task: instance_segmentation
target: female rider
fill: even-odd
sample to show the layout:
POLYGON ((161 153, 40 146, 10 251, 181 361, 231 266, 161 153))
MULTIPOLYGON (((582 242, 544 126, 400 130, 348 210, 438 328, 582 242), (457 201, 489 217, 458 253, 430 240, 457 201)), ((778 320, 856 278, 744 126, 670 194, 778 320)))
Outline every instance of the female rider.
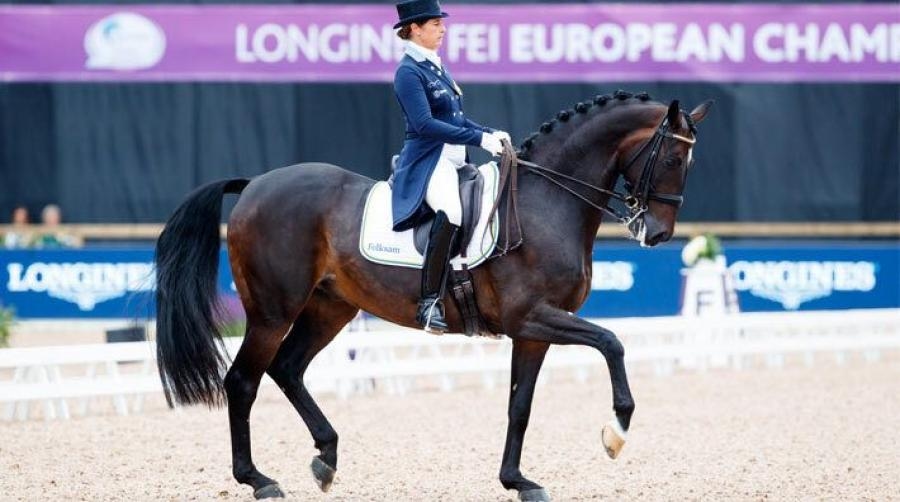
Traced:
POLYGON ((501 138, 509 140, 509 135, 478 124, 466 118, 462 110, 462 91, 452 78, 437 53, 446 30, 443 20, 449 14, 442 12, 438 0, 408 0, 396 4, 399 21, 393 28, 399 28, 398 36, 409 42, 395 75, 394 89, 405 118, 405 139, 394 174, 393 191, 393 230, 399 231, 414 227, 422 218, 434 213, 422 271, 421 295, 415 320, 427 331, 440 334, 447 330, 441 299, 447 279, 451 249, 462 219, 462 212, 458 189, 458 176, 456 170, 466 163, 466 145, 479 146, 496 156, 502 152, 501 138))

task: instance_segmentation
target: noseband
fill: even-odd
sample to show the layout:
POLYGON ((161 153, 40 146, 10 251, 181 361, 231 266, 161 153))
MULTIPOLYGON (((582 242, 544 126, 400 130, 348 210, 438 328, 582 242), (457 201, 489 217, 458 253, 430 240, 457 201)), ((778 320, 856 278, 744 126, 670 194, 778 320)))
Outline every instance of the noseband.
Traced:
POLYGON ((693 145, 697 139, 670 133, 668 117, 665 117, 654 133, 632 157, 624 167, 625 172, 645 150, 650 149, 639 179, 636 186, 626 183, 627 194, 595 186, 578 179, 525 160, 517 160, 518 164, 527 167, 529 172, 542 177, 578 198, 587 204, 614 217, 618 222, 629 225, 646 212, 648 202, 652 200, 680 208, 684 199, 683 194, 666 194, 653 191, 652 181, 659 154, 666 139, 672 139, 693 145), (607 205, 600 206, 551 176, 555 176, 616 199, 622 201, 631 214, 625 215, 607 205))

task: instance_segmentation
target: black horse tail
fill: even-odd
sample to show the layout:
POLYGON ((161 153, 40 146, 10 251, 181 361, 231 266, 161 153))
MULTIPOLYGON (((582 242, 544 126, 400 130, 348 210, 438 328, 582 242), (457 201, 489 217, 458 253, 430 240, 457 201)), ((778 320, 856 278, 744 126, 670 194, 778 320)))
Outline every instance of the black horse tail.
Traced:
POLYGON ((155 258, 157 287, 156 296, 156 325, 157 365, 168 405, 204 403, 211 407, 225 404, 223 376, 227 368, 226 358, 221 349, 222 340, 217 327, 218 306, 217 297, 217 277, 221 240, 219 227, 221 216, 223 194, 228 193, 240 194, 249 183, 249 179, 228 179, 210 183, 193 191, 169 219, 157 242, 155 258))

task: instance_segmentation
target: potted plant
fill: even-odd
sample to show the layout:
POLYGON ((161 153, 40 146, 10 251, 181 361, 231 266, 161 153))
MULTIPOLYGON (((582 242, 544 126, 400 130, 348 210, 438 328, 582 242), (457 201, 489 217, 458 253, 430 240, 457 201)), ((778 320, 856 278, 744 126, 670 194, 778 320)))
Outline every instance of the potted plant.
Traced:
POLYGON ((688 242, 682 250, 682 259, 684 264, 690 268, 704 261, 712 262, 716 262, 722 254, 722 247, 718 238, 709 232, 695 237, 688 242))
POLYGON ((9 343, 11 328, 14 323, 14 311, 10 308, 6 308, 0 303, 0 347, 7 347, 9 343))
POLYGON ((682 260, 686 268, 682 269, 681 314, 691 316, 722 313, 735 313, 740 311, 737 295, 727 268, 727 264, 720 241, 716 236, 708 233, 694 237, 686 244, 682 251, 682 260))

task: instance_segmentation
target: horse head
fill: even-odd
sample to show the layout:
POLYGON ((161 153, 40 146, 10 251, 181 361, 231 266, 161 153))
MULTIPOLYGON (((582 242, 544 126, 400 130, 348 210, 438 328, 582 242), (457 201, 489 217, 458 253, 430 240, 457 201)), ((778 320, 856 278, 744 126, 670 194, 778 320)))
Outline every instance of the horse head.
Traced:
MULTIPOLYGON (((582 201, 580 221, 595 232, 600 221, 599 212, 605 212, 626 225, 634 238, 644 246, 652 246, 670 239, 674 232, 675 221, 683 200, 683 192, 687 174, 693 161, 692 149, 696 141, 696 125, 704 119, 712 102, 707 101, 688 113, 681 110, 677 100, 667 105, 650 100, 646 93, 634 94, 618 90, 614 95, 597 96, 592 102, 579 103, 574 109, 562 111, 523 143, 519 155, 530 172, 559 187, 559 197, 574 197, 582 201), (625 204, 624 212, 608 205, 610 197, 625 204), (625 178, 625 192, 615 189, 618 178, 625 178)), ((550 196, 543 181, 538 196, 538 207, 546 207, 546 199, 550 196)))
POLYGON ((617 170, 626 181, 627 195, 624 200, 630 212, 625 223, 634 238, 644 246, 651 246, 667 241, 672 237, 678 213, 683 201, 683 194, 687 176, 693 164, 693 148, 697 139, 696 125, 704 119, 712 102, 704 102, 689 113, 680 109, 678 100, 674 100, 653 122, 626 135, 619 144, 616 154, 617 170))

